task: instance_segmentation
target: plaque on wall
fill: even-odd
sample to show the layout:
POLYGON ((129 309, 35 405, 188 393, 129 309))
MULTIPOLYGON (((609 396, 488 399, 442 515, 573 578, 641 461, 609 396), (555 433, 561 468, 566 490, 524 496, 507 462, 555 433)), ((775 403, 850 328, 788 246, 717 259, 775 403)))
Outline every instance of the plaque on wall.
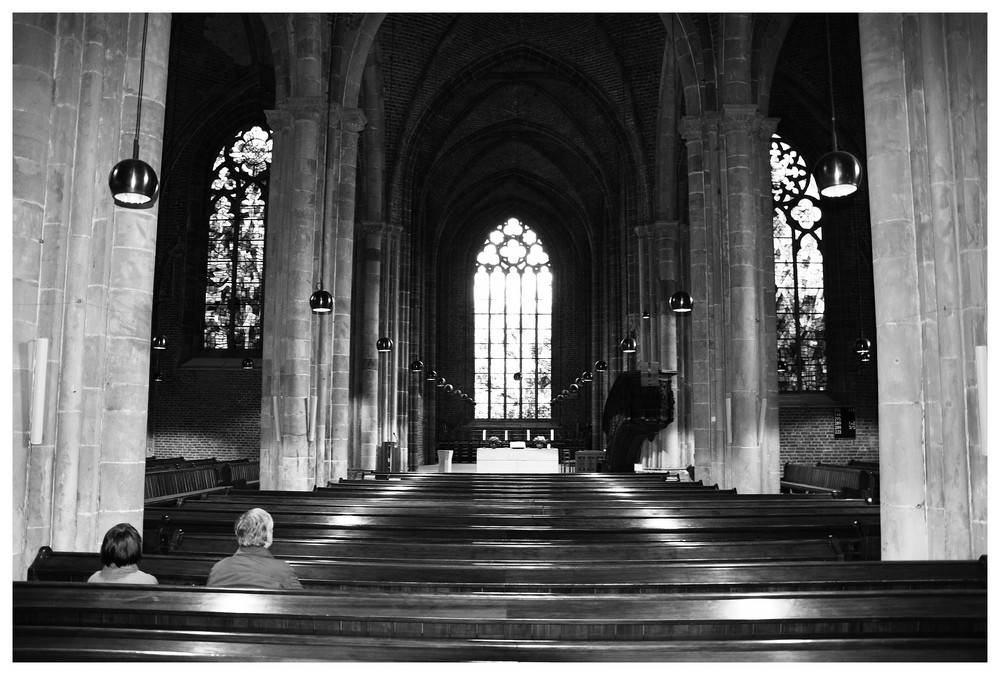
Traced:
POLYGON ((852 407, 835 408, 835 419, 834 438, 854 439, 856 436, 856 428, 855 409, 852 407))

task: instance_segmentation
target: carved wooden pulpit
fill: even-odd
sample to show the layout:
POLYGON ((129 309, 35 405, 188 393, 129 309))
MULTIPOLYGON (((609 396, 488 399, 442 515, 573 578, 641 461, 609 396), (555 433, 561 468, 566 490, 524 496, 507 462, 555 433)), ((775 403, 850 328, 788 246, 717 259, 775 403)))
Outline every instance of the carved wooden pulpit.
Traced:
POLYGON ((624 372, 615 380, 608 394, 602 418, 603 430, 607 439, 607 456, 603 468, 604 472, 634 472, 634 466, 639 461, 642 443, 647 440, 652 441, 660 429, 664 428, 674 420, 674 394, 672 388, 672 373, 637 371, 624 372))

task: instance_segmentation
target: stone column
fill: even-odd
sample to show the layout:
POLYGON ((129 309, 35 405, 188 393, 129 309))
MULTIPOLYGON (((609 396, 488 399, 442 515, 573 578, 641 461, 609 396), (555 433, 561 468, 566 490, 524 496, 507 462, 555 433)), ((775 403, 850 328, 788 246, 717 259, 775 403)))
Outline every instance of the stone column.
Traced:
POLYGON ((311 415, 314 371, 313 356, 326 319, 313 318, 308 302, 320 275, 317 271, 323 201, 322 151, 325 139, 323 125, 328 115, 328 104, 323 96, 322 41, 323 20, 319 14, 294 14, 290 27, 298 38, 293 63, 286 64, 295 77, 289 88, 297 94, 277 103, 277 110, 266 113, 274 136, 268 215, 268 235, 265 270, 265 321, 261 415, 261 486, 266 489, 309 490, 315 486, 320 469, 317 446, 310 438, 311 415))
POLYGON ((354 256, 354 224, 357 166, 358 134, 364 129, 366 118, 360 109, 338 109, 334 118, 336 126, 330 130, 331 156, 335 161, 328 168, 328 180, 335 180, 334 191, 335 197, 327 227, 332 246, 328 246, 328 255, 332 255, 332 289, 334 304, 332 353, 330 367, 331 372, 329 417, 330 423, 327 431, 329 474, 330 481, 346 477, 352 451, 350 381, 352 293, 354 256))
POLYGON ((309 438, 314 349, 323 332, 329 330, 329 317, 313 316, 308 303, 318 275, 316 268, 316 250, 319 239, 321 179, 318 171, 327 105, 320 97, 293 98, 280 104, 278 112, 268 115, 276 136, 270 193, 276 199, 269 211, 268 260, 281 263, 265 265, 269 332, 273 337, 264 344, 264 384, 262 393, 261 484, 264 489, 311 490, 317 482, 319 448, 309 438))
POLYGON ((357 468, 368 470, 375 470, 379 442, 383 441, 380 416, 380 381, 382 356, 376 350, 376 343, 380 336, 380 312, 382 292, 382 264, 384 223, 365 222, 360 227, 361 237, 365 247, 362 256, 363 281, 359 286, 360 295, 357 299, 362 303, 359 353, 360 361, 360 400, 359 404, 360 438, 360 458, 357 468))
POLYGON ((382 284, 381 322, 385 329, 385 334, 393 340, 393 348, 385 360, 385 373, 380 382, 380 407, 384 409, 381 419, 384 425, 382 436, 384 440, 394 443, 393 455, 389 461, 393 472, 406 472, 407 462, 405 434, 401 432, 405 427, 405 415, 400 414, 401 410, 405 411, 405 396, 401 404, 399 394, 406 391, 400 384, 401 373, 406 371, 408 362, 403 356, 408 352, 403 342, 403 296, 401 292, 401 227, 387 224, 384 228, 382 284))
POLYGON ((688 139, 690 184, 692 295, 698 305, 690 318, 692 330, 692 424, 694 433, 696 474, 704 480, 747 493, 778 491, 776 437, 768 433, 769 425, 776 425, 776 402, 769 399, 773 354, 767 351, 768 335, 774 331, 773 310, 768 321, 767 303, 773 304, 773 262, 768 266, 771 233, 769 200, 769 172, 765 161, 772 122, 766 121, 754 106, 725 105, 721 116, 714 113, 683 121, 683 136, 688 139))
POLYGON ((775 360, 775 354, 763 351, 768 339, 764 305, 774 303, 773 280, 773 262, 768 272, 765 261, 771 237, 771 208, 764 208, 760 185, 769 174, 762 158, 767 156, 771 134, 755 106, 726 105, 722 119, 726 142, 727 225, 729 316, 728 377, 730 426, 727 432, 730 436, 729 483, 741 492, 778 492, 778 485, 767 459, 770 455, 764 442, 767 419, 767 364, 775 360))
MULTIPOLYGON (((678 373, 676 317, 669 307, 669 295, 677 289, 676 270, 676 251, 678 223, 674 222, 658 221, 638 229, 641 247, 648 251, 648 270, 649 280, 646 285, 648 301, 647 306, 651 308, 650 331, 652 335, 648 352, 649 360, 659 363, 659 372, 664 375, 678 373)), ((678 395, 675 399, 675 420, 658 434, 652 444, 652 456, 656 458, 654 466, 666 468, 684 467, 691 462, 681 459, 678 443, 681 399, 678 395)), ((679 380, 674 376, 672 387, 679 393, 679 380)))
POLYGON ((687 143, 689 193, 691 294, 697 308, 689 317, 691 346, 689 376, 691 395, 691 433, 694 444, 695 477, 707 484, 724 484, 726 434, 725 379, 719 352, 723 344, 723 329, 727 318, 723 301, 723 288, 716 258, 720 255, 720 195, 718 114, 710 112, 700 116, 681 119, 681 134, 687 143))
POLYGON ((978 370, 986 344, 986 151, 987 139, 986 26, 982 15, 946 14, 861 14, 860 20, 876 307, 883 559, 969 559, 987 552, 987 463, 984 439, 986 412, 980 408, 979 389, 985 387, 978 370))
POLYGON ((159 173, 170 22, 168 14, 150 14, 144 61, 142 57, 143 14, 41 14, 14 17, 13 151, 14 155, 12 228, 17 256, 13 263, 14 409, 14 576, 21 579, 39 545, 65 550, 95 550, 108 527, 123 520, 141 527, 149 370, 150 330, 157 207, 134 210, 114 206, 106 180, 113 165, 133 154, 140 65, 144 64, 139 156, 159 173), (29 446, 28 423, 32 391, 44 385, 41 443, 29 446), (45 382, 32 382, 32 358, 41 338, 50 343, 45 382))

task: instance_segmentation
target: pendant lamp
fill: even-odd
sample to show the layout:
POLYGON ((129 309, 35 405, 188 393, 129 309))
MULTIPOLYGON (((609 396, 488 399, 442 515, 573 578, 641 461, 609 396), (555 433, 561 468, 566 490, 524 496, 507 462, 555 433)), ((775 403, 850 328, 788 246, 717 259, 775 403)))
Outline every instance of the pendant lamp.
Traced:
POLYGON ((309 301, 312 313, 317 314, 326 314, 332 312, 333 304, 333 299, 331 294, 322 288, 322 284, 318 284, 317 289, 311 296, 309 301))
POLYGON ((139 159, 139 140, 144 77, 144 67, 148 21, 148 13, 144 17, 136 114, 136 125, 132 157, 121 161, 114 166, 109 175, 109 185, 115 204, 127 208, 147 208, 152 206, 158 194, 158 180, 155 172, 150 165, 139 159))
POLYGON ((391 338, 383 336, 379 338, 376 342, 376 348, 378 352, 382 353, 386 353, 390 351, 393 343, 391 338))
POLYGON ((814 176, 821 196, 834 198, 850 195, 857 190, 862 178, 862 168, 858 159, 851 154, 845 151, 838 150, 837 141, 833 86, 833 73, 830 43, 829 16, 826 20, 826 41, 829 75, 831 119, 832 151, 820 157, 814 168, 814 176))
POLYGON ((637 349, 637 342, 635 338, 631 336, 622 339, 620 345, 621 351, 626 354, 635 353, 637 349))
POLYGON ((692 311, 693 303, 691 296, 685 291, 677 291, 669 298, 669 305, 672 311, 676 313, 688 313, 692 311))
POLYGON ((251 358, 245 358, 242 362, 242 368, 245 370, 253 370, 254 366, 254 360, 251 358))

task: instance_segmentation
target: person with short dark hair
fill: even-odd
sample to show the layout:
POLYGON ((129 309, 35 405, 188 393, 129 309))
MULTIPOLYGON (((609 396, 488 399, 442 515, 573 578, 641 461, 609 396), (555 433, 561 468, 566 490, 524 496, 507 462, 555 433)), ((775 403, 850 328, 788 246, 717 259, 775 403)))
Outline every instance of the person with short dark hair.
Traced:
POLYGON ((212 567, 206 585, 217 587, 250 587, 276 589, 302 589, 301 583, 288 563, 274 558, 269 549, 273 541, 273 519, 267 511, 256 507, 244 513, 236 521, 235 532, 239 547, 234 555, 221 560, 212 567))
POLYGON ((91 583, 140 584, 159 584, 155 577, 138 569, 138 563, 141 558, 142 542, 140 533, 130 523, 120 523, 109 529, 104 538, 100 552, 103 569, 96 572, 87 580, 91 583))

